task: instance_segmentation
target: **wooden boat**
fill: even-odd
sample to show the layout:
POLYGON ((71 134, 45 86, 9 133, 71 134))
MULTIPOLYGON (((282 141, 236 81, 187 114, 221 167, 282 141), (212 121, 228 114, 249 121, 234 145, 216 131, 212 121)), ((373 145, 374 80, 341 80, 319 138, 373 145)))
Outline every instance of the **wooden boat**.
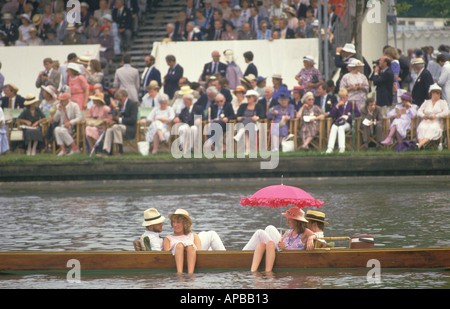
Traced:
MULTIPOLYGON (((293 268, 359 268, 374 267, 367 262, 374 259, 379 261, 381 268, 450 268, 450 248, 409 248, 407 249, 337 249, 333 250, 317 249, 310 251, 287 251, 277 252, 274 269, 293 268)), ((0 252, 0 273, 5 273, 19 271, 68 271, 74 267, 70 260, 79 260, 80 271, 89 270, 176 270, 175 263, 171 252, 77 252, 73 251, 69 252, 62 251, 58 252, 0 252)), ((251 264, 253 251, 197 251, 196 269, 249 269, 251 264)))

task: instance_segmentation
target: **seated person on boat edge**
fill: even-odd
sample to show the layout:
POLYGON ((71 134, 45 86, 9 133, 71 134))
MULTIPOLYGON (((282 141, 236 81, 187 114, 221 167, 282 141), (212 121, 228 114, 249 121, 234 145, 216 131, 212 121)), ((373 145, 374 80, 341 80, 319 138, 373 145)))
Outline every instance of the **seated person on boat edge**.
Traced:
MULTIPOLYGON (((165 217, 161 215, 155 208, 148 208, 144 213, 144 221, 142 224, 146 230, 141 236, 139 240, 134 240, 133 244, 136 251, 163 251, 163 238, 159 236, 163 229, 163 222, 165 221, 165 217)), ((226 250, 218 234, 214 231, 203 231, 198 234, 201 241, 201 250, 226 250)))
POLYGON ((313 241, 308 241, 316 235, 307 228, 308 221, 305 219, 305 212, 298 207, 292 207, 285 213, 281 214, 286 217, 288 225, 290 229, 285 232, 283 236, 277 230, 274 226, 270 225, 264 230, 257 230, 243 249, 244 250, 254 250, 251 268, 252 273, 253 272, 257 271, 264 255, 265 255, 265 271, 270 272, 272 271, 276 256, 276 251, 289 250, 310 250, 314 249, 313 241))
POLYGON ((315 234, 311 236, 313 237, 308 238, 308 242, 312 242, 308 245, 314 245, 314 248, 319 248, 332 246, 332 243, 327 244, 325 240, 319 238, 324 238, 324 226, 329 224, 325 220, 325 214, 322 212, 311 210, 307 210, 305 217, 308 222, 307 227, 315 234), (316 240, 315 244, 312 243, 316 240))

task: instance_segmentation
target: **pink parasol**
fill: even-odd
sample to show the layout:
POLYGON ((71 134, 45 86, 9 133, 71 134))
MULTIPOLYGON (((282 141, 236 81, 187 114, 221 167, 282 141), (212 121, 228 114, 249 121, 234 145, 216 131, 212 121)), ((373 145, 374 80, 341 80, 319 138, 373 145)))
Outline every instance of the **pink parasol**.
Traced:
POLYGON ((248 198, 241 198, 241 205, 246 206, 261 206, 273 208, 285 207, 289 205, 297 206, 301 208, 306 207, 315 207, 320 208, 324 203, 315 199, 309 194, 300 188, 280 184, 282 185, 273 185, 261 189, 248 198))

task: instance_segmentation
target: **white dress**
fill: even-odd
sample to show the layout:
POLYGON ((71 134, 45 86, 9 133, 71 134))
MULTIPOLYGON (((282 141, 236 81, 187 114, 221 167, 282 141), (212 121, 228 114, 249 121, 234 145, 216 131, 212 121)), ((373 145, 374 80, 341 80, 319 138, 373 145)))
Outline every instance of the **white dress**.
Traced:
POLYGON ((440 138, 442 133, 441 123, 440 118, 448 115, 448 109, 447 102, 441 99, 436 102, 434 107, 431 100, 426 100, 421 106, 418 111, 418 116, 422 118, 426 115, 430 116, 434 114, 437 118, 433 120, 428 120, 423 119, 420 123, 417 129, 417 135, 419 140, 423 139, 436 140, 440 138))
MULTIPOLYGON (((390 125, 390 129, 394 126, 396 126, 396 132, 398 132, 402 138, 406 138, 407 130, 411 129, 411 119, 417 115, 418 106, 414 104, 409 108, 407 109, 405 114, 403 114, 398 118, 394 118, 390 125)), ((387 117, 390 118, 396 115, 398 111, 399 110, 403 109, 403 105, 401 104, 397 104, 394 109, 388 112, 387 117)))
POLYGON ((161 130, 163 134, 165 139, 168 140, 170 136, 170 133, 168 129, 168 123, 155 119, 164 118, 168 118, 172 120, 176 117, 173 108, 168 105, 165 110, 161 110, 159 107, 155 108, 151 111, 147 117, 147 122, 154 121, 150 125, 146 133, 146 140, 151 143, 153 140, 155 133, 156 135, 157 130, 161 130))
POLYGON ((442 99, 446 100, 449 105, 450 103, 450 61, 447 61, 442 68, 441 73, 439 79, 437 83, 442 87, 442 99))
POLYGON ((0 150, 0 154, 9 150, 9 143, 7 133, 7 128, 5 123, 6 121, 3 111, 3 110, 0 106, 0 150))

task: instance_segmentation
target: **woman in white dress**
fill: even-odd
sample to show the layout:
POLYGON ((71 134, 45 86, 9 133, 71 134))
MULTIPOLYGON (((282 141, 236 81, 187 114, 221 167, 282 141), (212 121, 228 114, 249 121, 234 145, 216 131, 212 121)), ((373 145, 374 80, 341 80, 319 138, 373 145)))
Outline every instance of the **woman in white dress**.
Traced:
POLYGON ((419 143, 417 145, 419 149, 427 143, 432 140, 437 140, 441 137, 442 133, 440 118, 444 117, 448 115, 448 106, 446 101, 441 99, 442 89, 436 84, 431 85, 429 91, 431 99, 425 101, 421 106, 418 111, 418 115, 422 120, 417 129, 418 141, 419 143))
POLYGON ((168 105, 169 97, 165 94, 159 94, 159 99, 158 99, 160 106, 153 109, 148 115, 146 120, 150 125, 146 133, 146 139, 149 143, 153 142, 153 146, 152 155, 156 155, 158 151, 159 144, 168 140, 170 136, 170 132, 168 128, 170 122, 175 118, 175 114, 173 108, 168 105))
POLYGON ((8 130, 7 129, 6 122, 6 118, 4 115, 3 109, 2 109, 0 105, 0 154, 1 154, 9 150, 9 143, 7 135, 8 130))
POLYGON ((388 113, 387 117, 391 120, 390 129, 389 133, 385 140, 382 141, 381 144, 387 145, 391 144, 394 134, 398 142, 400 142, 406 137, 408 129, 411 129, 411 119, 417 115, 417 105, 411 103, 413 99, 409 93, 404 93, 401 97, 401 103, 396 105, 396 107, 390 111, 388 113))

